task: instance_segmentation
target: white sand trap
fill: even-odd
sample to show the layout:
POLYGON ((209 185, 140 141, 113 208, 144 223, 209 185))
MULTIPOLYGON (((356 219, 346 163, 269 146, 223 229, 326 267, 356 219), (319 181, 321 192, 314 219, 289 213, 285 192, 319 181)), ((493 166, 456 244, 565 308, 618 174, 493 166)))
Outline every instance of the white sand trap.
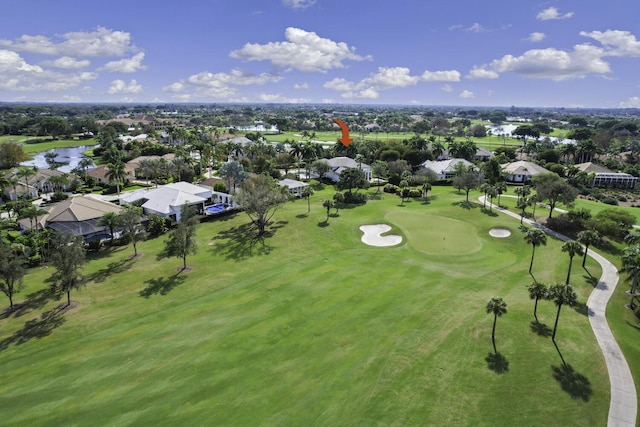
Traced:
POLYGON ((384 224, 377 224, 375 225, 363 225, 358 228, 363 232, 362 242, 368 245, 382 247, 393 246, 402 242, 402 237, 398 235, 388 235, 382 236, 382 234, 391 230, 391 226, 384 224))
POLYGON ((500 238, 504 238, 508 237, 512 234, 511 233, 508 229, 500 228, 492 228, 489 232, 489 234, 493 237, 500 238))

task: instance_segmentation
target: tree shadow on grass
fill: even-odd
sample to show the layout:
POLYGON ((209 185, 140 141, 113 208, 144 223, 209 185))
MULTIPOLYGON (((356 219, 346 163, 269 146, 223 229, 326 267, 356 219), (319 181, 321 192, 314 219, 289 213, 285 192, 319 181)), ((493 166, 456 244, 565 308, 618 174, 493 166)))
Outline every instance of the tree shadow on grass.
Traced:
POLYGON ((224 255, 226 259, 238 262, 253 256, 267 255, 274 249, 266 243, 267 239, 273 235, 277 229, 283 227, 286 222, 279 222, 274 225, 262 236, 258 236, 252 224, 246 224, 221 231, 214 237, 215 242, 212 250, 216 252, 224 255))
POLYGON ((466 201, 462 201, 454 202, 451 204, 454 206, 458 206, 462 208, 467 210, 476 209, 480 207, 482 207, 481 206, 473 202, 464 200, 466 201))
POLYGON ((428 196, 427 198, 423 198, 421 204, 423 205, 427 205, 433 203, 431 202, 437 200, 438 196, 428 196))
POLYGON ((126 258, 119 261, 110 263, 104 268, 88 276, 88 279, 97 283, 103 282, 111 276, 111 275, 124 272, 128 270, 132 267, 133 263, 133 258, 126 258))
POLYGON ((318 222, 317 226, 321 228, 325 228, 325 227, 329 226, 329 222, 326 220, 324 221, 318 222))
POLYGON ((168 294, 172 289, 181 284, 186 280, 186 276, 182 275, 179 273, 174 275, 167 278, 163 277, 150 279, 144 282, 148 286, 139 292, 140 296, 148 299, 153 295, 157 294, 164 295, 168 294))
POLYGON ((485 359, 488 368, 497 374, 502 374, 506 373, 509 369, 509 361, 505 356, 498 352, 494 353, 489 353, 485 359))
POLYGON ((552 373, 555 380, 559 382, 562 390, 566 392, 572 399, 577 400, 589 401, 593 391, 589 379, 585 376, 574 370, 571 365, 563 363, 561 366, 551 366, 552 373))
POLYGON ((576 312, 582 315, 587 316, 592 312, 588 307, 586 303, 580 302, 578 302, 575 307, 573 307, 576 312))
POLYGON ((40 318, 35 318, 26 322, 22 329, 18 330, 11 336, 0 341, 0 351, 4 350, 12 344, 17 345, 21 345, 34 338, 40 339, 49 335, 66 321, 62 314, 65 309, 63 308, 56 308, 42 313, 40 318))
POLYGON ((33 293, 29 294, 24 302, 18 304, 14 304, 13 310, 8 309, 1 314, 0 315, 0 320, 11 316, 20 317, 31 311, 40 309, 50 300, 57 298, 56 293, 51 288, 47 287, 33 293))
MULTIPOLYGON (((598 278, 592 276, 587 270, 588 275, 584 275, 582 276, 586 283, 590 284, 593 288, 597 287, 599 282, 598 278)), ((606 285, 603 284, 603 288, 601 289, 607 289, 606 285)))
POLYGON ((482 209, 482 212, 486 215, 492 217, 497 217, 498 215, 498 213, 492 210, 488 209, 482 209))
POLYGON ((309 214, 310 213, 303 213, 305 214, 300 214, 296 215, 296 218, 301 218, 299 219, 307 218, 309 214))
POLYGON ((530 323, 530 327, 531 331, 542 337, 549 337, 552 335, 552 331, 546 324, 538 322, 539 321, 533 321, 530 323))

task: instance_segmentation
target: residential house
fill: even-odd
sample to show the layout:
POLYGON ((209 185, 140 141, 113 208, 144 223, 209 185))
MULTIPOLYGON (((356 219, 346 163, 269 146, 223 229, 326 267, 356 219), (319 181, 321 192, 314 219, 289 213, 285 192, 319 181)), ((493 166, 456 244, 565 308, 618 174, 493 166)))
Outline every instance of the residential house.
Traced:
POLYGON ((512 162, 500 165, 506 181, 516 183, 524 183, 530 181, 534 175, 545 173, 549 173, 550 171, 543 167, 535 163, 522 160, 512 162))
POLYGON ((212 190, 204 187, 185 182, 179 182, 164 185, 153 189, 143 189, 121 194, 120 202, 130 204, 140 204, 145 214, 154 214, 171 219, 177 222, 181 220, 181 210, 184 205, 194 206, 199 213, 203 212, 205 205, 212 199, 212 190))
POLYGON ((638 178, 626 173, 620 173, 612 171, 601 165, 590 162, 574 165, 583 172, 587 173, 592 178, 589 185, 592 187, 611 188, 615 188, 634 189, 638 180, 638 178))
MULTIPOLYGON (((23 178, 18 178, 18 182, 15 187, 8 185, 4 190, 4 197, 10 200, 16 200, 21 196, 26 196, 29 198, 38 198, 41 194, 54 192, 56 189, 64 191, 68 190, 74 178, 63 172, 57 170, 45 169, 37 169, 34 175, 29 177, 26 182, 23 178), (68 175, 69 179, 67 183, 55 182, 57 177, 61 177, 68 175)), ((6 180, 16 177, 16 171, 12 171, 5 175, 6 180)))
MULTIPOLYGON (((107 228, 97 225, 97 223, 104 214, 111 212, 118 214, 122 213, 122 208, 118 205, 89 196, 76 196, 46 207, 47 213, 39 216, 36 221, 36 227, 40 229, 48 228, 60 232, 69 232, 76 236, 83 236, 85 240, 104 239, 111 237, 107 228)), ((22 219, 19 224, 25 229, 31 227, 31 223, 29 219, 22 219)))
POLYGON ((283 187, 287 187, 290 194, 297 197, 303 197, 303 193, 305 188, 309 187, 309 184, 299 181, 291 179, 285 179, 278 181, 278 184, 283 187))
POLYGON ((456 165, 461 164, 468 168, 469 167, 473 167, 475 170, 475 166, 470 162, 464 159, 458 158, 442 160, 428 160, 422 163, 421 165, 423 168, 432 170, 437 176, 439 180, 450 179, 454 177, 455 173, 456 165))
POLYGON ((357 168, 361 169, 364 173, 367 181, 371 181, 372 177, 372 173, 371 166, 367 164, 363 163, 357 163, 354 159, 347 157, 335 157, 327 160, 331 169, 329 172, 325 173, 323 177, 327 178, 337 183, 340 179, 340 175, 344 170, 348 169, 357 168))

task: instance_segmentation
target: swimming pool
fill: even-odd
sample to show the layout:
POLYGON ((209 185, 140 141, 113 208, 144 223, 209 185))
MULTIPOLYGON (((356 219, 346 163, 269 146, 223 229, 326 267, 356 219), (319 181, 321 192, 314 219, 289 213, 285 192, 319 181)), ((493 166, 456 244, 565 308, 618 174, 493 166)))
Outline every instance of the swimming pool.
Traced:
POLYGON ((215 214, 220 213, 225 211, 229 206, 227 203, 221 203, 212 205, 205 207, 205 212, 208 214, 215 214))

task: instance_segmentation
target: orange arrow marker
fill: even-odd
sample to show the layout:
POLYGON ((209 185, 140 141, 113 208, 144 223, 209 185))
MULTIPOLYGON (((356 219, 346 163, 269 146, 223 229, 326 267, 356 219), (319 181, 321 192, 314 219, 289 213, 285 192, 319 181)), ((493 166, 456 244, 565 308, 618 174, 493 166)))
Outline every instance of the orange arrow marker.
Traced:
POLYGON ((349 137, 349 130, 347 125, 342 121, 334 118, 333 121, 340 126, 340 127, 342 131, 342 137, 337 140, 340 142, 346 147, 354 140, 349 137))

